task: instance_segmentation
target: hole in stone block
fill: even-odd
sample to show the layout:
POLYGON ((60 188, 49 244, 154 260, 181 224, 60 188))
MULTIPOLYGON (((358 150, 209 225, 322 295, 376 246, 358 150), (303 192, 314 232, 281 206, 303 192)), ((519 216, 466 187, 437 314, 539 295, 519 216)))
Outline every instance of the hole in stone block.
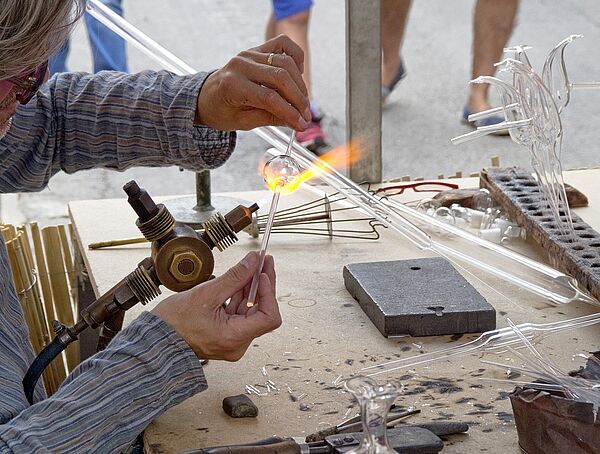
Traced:
POLYGON ((592 259, 596 257, 596 255, 587 253, 582 255, 582 258, 587 259, 592 259))
POLYGON ((575 225, 574 228, 574 230, 578 231, 585 230, 585 227, 580 225, 575 225))
POLYGON ((523 181, 521 184, 526 187, 533 187, 537 186, 537 183, 533 181, 523 181))
POLYGON ((507 182, 511 181, 511 178, 508 176, 501 176, 497 179, 502 182, 507 182))
POLYGON ((595 243, 591 243, 587 246, 591 247, 596 248, 600 247, 600 243, 594 242, 595 243))
POLYGON ((570 248, 577 251, 585 250, 584 246, 580 245, 575 245, 570 248))
POLYGON ((410 269, 413 270, 419 270, 422 268, 418 266, 411 266, 410 269))
POLYGON ((582 238, 587 239, 595 238, 597 236, 591 233, 582 233, 578 235, 580 236, 578 237, 582 238))
POLYGON ((571 243, 575 243, 576 241, 572 236, 570 233, 558 233, 557 236, 559 236, 561 241, 564 243, 570 244, 571 243))
POLYGON ((533 215, 531 216, 538 217, 543 215, 543 211, 536 211, 530 214, 533 215))
POLYGON ((600 263, 598 262, 594 262, 596 263, 592 263, 590 266, 593 268, 600 268, 600 263))
POLYGON ((443 306, 428 306, 427 309, 435 312, 435 315, 439 317, 443 316, 443 312, 444 308, 443 306))

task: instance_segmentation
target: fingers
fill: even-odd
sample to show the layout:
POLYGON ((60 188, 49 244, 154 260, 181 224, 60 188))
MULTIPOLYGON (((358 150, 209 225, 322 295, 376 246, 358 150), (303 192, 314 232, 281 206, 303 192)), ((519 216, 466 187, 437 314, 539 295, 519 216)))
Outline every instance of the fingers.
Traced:
POLYGON ((273 289, 273 285, 267 274, 263 273, 260 276, 258 292, 258 300, 259 302, 256 314, 249 314, 249 317, 253 315, 261 320, 264 330, 261 334, 272 331, 280 326, 282 322, 278 304, 273 289))
POLYGON ((259 279, 258 296, 257 300, 258 304, 247 310, 244 327, 248 335, 254 338, 274 330, 280 326, 282 322, 278 304, 273 291, 273 285, 266 273, 262 273, 259 279))
POLYGON ((297 67, 302 74, 304 71, 304 53, 300 46, 299 46, 286 35, 280 35, 253 49, 265 53, 271 53, 280 54, 284 53, 290 56, 294 61, 297 67))
POLYGON ((236 293, 244 288, 246 284, 250 281, 259 262, 259 256, 257 252, 250 252, 238 263, 222 275, 196 288, 206 288, 210 287, 210 291, 214 292, 214 299, 215 304, 220 305, 226 300, 233 297, 236 293))
MULTIPOLYGON (((291 57, 281 54, 273 55, 272 65, 267 64, 268 56, 254 51, 245 51, 232 59, 229 63, 230 74, 243 75, 243 78, 255 83, 255 89, 260 89, 267 94, 271 94, 269 90, 264 91, 265 87, 274 91, 281 100, 278 104, 286 103, 294 107, 299 115, 308 123, 311 119, 311 115, 306 87, 298 70, 295 66, 291 57)), ((232 81, 234 86, 225 88, 231 88, 231 93, 237 92, 243 98, 252 87, 248 86, 246 90, 238 84, 241 82, 234 77, 232 81)), ((270 110, 266 104, 255 106, 271 112, 277 115, 278 111, 270 110)))
POLYGON ((230 315, 237 314, 240 307, 240 306, 244 299, 244 292, 245 291, 241 290, 236 293, 236 294, 232 296, 230 301, 229 303, 225 308, 226 313, 230 315))
POLYGON ((267 274, 271 283, 273 293, 276 297, 276 274, 274 264, 274 258, 270 254, 265 256, 264 264, 261 272, 267 274))
POLYGON ((250 50, 238 54, 248 62, 252 62, 249 73, 250 78, 256 82, 278 90, 286 99, 300 110, 302 103, 306 102, 308 96, 308 92, 299 70, 290 56, 283 54, 266 54, 250 50), (267 63, 271 57, 271 64, 267 63))
POLYGON ((289 126, 296 130, 303 131, 308 127, 309 123, 297 109, 291 105, 275 90, 252 82, 247 79, 237 79, 235 85, 235 89, 239 94, 240 98, 239 102, 248 109, 253 108, 258 109, 257 113, 249 110, 242 114, 243 118, 241 128, 245 127, 249 129, 259 126, 268 125, 279 125, 284 124, 289 126))

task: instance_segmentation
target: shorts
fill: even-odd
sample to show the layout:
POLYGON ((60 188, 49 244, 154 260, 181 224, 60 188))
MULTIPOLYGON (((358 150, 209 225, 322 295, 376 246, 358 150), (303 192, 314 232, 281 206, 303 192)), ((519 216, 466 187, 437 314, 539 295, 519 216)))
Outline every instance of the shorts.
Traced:
POLYGON ((281 20, 298 13, 306 11, 310 9, 312 5, 312 0, 272 0, 274 17, 277 21, 281 20))

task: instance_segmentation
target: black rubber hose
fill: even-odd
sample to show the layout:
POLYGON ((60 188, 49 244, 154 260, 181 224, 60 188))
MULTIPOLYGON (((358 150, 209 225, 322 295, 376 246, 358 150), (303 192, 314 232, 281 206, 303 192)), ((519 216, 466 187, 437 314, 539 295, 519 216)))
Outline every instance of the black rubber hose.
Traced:
POLYGON ((35 359, 27 371, 23 379, 23 385, 26 397, 29 403, 33 405, 33 398, 36 385, 45 368, 70 344, 62 341, 60 336, 56 336, 51 343, 46 346, 35 359))

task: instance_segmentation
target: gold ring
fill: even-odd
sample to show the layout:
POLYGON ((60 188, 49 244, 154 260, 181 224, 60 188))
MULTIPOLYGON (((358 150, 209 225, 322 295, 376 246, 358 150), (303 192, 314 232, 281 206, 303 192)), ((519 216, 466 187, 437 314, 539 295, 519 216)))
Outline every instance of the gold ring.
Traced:
POLYGON ((272 65, 273 63, 273 59, 275 54, 274 53, 270 53, 268 56, 267 61, 268 65, 272 65))

